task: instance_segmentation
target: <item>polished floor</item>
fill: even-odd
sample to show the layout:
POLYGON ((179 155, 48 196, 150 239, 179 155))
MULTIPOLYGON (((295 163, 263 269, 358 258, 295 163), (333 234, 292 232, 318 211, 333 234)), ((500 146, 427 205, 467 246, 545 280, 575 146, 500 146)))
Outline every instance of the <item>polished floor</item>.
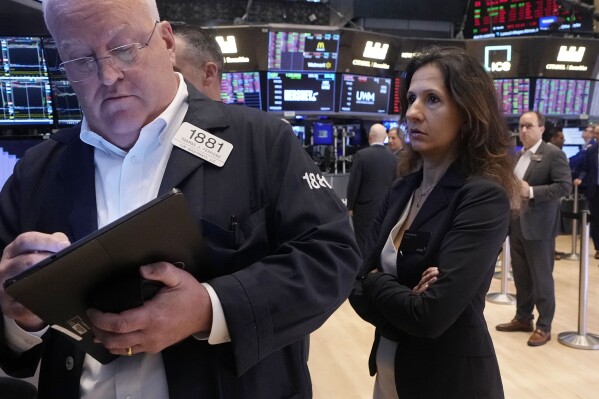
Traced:
MULTIPOLYGON (((579 261, 556 260, 554 275, 556 287, 556 311, 553 327, 552 339, 542 347, 529 347, 526 343, 530 334, 525 332, 509 333, 495 331, 494 325, 511 320, 515 312, 515 305, 487 302, 485 314, 497 353, 503 380, 506 399, 599 399, 599 350, 574 349, 559 342, 558 334, 564 332, 584 332, 579 327, 579 261)), ((312 335, 310 357, 310 368, 314 386, 314 398, 319 399, 344 398, 366 399, 372 397, 373 378, 368 375, 367 360, 373 335, 373 328, 357 317, 346 302, 324 325, 312 335)), ((599 336, 599 261, 593 258, 594 251, 591 243, 591 255, 589 259, 589 270, 586 333, 599 336)), ((559 236, 557 240, 557 250, 569 253, 572 247, 571 236, 559 236)), ((501 292, 501 279, 494 279, 490 289, 491 293, 501 292)), ((507 293, 515 293, 513 282, 508 281, 507 293)))

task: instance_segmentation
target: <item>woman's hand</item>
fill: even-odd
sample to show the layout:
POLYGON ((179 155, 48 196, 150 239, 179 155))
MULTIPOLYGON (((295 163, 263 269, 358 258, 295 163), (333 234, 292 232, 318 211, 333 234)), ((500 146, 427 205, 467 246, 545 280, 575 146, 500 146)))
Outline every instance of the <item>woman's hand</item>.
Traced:
POLYGON ((419 295, 423 293, 432 284, 437 280, 437 276, 439 275, 439 271, 437 267, 429 267, 423 272, 422 277, 420 281, 412 290, 413 293, 419 295))

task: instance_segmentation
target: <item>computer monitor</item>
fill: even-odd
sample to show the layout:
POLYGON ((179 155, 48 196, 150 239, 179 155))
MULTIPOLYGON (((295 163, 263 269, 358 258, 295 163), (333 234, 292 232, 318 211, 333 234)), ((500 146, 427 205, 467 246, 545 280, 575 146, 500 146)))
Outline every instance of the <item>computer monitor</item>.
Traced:
POLYGON ((540 78, 536 80, 533 109, 545 115, 568 116, 579 116, 584 114, 588 114, 591 95, 591 81, 587 80, 565 79, 550 79, 540 78))
POLYGON ((344 112, 356 114, 386 114, 388 110, 390 94, 391 94, 391 79, 387 78, 349 74, 341 74, 341 85, 339 107, 339 112, 344 112))
POLYGON ((59 68, 61 62, 56 44, 53 38, 43 38, 42 44, 45 57, 47 63, 49 80, 54 101, 54 109, 56 123, 59 127, 71 125, 78 123, 82 118, 82 112, 77 97, 70 83, 64 74, 59 68))
POLYGON ((0 37, 0 125, 50 125, 54 124, 53 115, 52 98, 47 67, 41 45, 41 37, 0 37))
POLYGON ((261 87, 260 76, 260 72, 226 72, 222 74, 221 87, 221 102, 228 104, 235 104, 248 106, 253 108, 262 109, 261 87))
POLYGON ((530 109, 530 79, 526 78, 517 78, 513 79, 509 78, 503 79, 494 79, 494 81, 500 106, 504 115, 516 115, 518 116, 526 112, 530 109))
POLYGON ((335 73, 329 73, 273 72, 267 72, 267 111, 272 112, 280 112, 291 111, 303 113, 330 113, 334 112, 335 96, 335 73))
POLYGON ((303 31, 271 30, 269 34, 268 57, 268 71, 300 71, 335 72, 337 67, 337 61, 338 57, 340 36, 339 32, 331 31, 303 31))
POLYGON ((334 140, 333 129, 333 124, 330 122, 314 122, 312 135, 313 139, 313 145, 332 145, 334 140))

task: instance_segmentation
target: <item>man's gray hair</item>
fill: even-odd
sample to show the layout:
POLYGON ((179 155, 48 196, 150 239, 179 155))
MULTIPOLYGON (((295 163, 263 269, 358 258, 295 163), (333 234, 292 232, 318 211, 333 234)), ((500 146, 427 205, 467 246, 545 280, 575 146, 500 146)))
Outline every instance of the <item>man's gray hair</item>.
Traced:
MULTIPOLYGON (((68 3, 66 6, 62 0, 58 1, 54 0, 42 0, 42 9, 46 26, 50 27, 49 26, 48 21, 48 13, 47 11, 50 4, 56 14, 59 15, 65 13, 68 8, 68 3)), ((156 0, 139 0, 144 3, 147 9, 149 14, 154 21, 160 21, 160 17, 157 5, 156 0)), ((126 0, 119 0, 124 1, 126 0)))

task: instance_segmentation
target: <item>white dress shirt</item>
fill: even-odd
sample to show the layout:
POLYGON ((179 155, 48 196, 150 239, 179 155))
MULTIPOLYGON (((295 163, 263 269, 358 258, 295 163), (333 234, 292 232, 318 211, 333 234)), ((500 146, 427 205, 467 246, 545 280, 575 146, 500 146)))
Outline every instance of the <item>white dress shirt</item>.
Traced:
MULTIPOLYGON (((398 399, 395 380, 395 356, 398 343, 381 336, 378 345, 376 355, 377 374, 376 376, 373 394, 373 399, 398 399)), ((394 240, 406 220, 413 201, 413 196, 412 196, 401 215, 399 220, 390 232, 380 257, 382 271, 397 276, 397 263, 398 249, 395 249, 394 240)))
MULTIPOLYGON (((139 138, 133 147, 128 151, 118 148, 90 130, 84 116, 80 136, 82 141, 94 147, 95 181, 98 222, 100 228, 157 197, 159 189, 173 145, 171 141, 182 122, 188 109, 188 92, 182 76, 179 73, 179 86, 175 97, 167 109, 154 120, 142 128, 139 138)), ((89 355, 85 357, 80 384, 81 398, 88 399, 100 398, 131 399, 164 399, 169 397, 165 372, 161 354, 140 353, 130 357, 122 356, 106 365, 101 364, 89 355)), ((41 342, 41 337, 47 328, 39 332, 30 333, 20 329, 13 320, 4 317, 7 340, 12 349, 21 352, 28 350, 41 342)), ((207 339, 211 345, 230 341, 221 303, 211 286, 204 284, 212 300, 213 314, 213 322, 209 337, 194 336, 198 339, 207 339)))
MULTIPOLYGON (((532 156, 537 152, 541 144, 542 140, 539 140, 537 143, 527 150, 523 150, 523 151, 518 161, 514 170, 515 175, 518 179, 523 180, 523 177, 530 164, 532 156)), ((530 199, 534 198, 534 191, 532 185, 529 188, 529 197, 530 199)))

